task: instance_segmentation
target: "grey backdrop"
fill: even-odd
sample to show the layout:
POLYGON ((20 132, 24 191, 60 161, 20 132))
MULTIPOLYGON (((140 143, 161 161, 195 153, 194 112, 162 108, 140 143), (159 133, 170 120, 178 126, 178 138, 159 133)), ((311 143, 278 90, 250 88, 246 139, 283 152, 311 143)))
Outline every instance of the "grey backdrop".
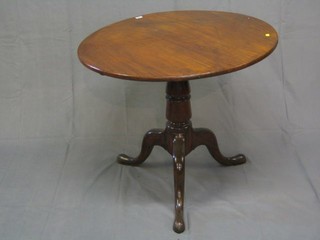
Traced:
POLYGON ((155 239, 241 239, 267 240, 320 239, 320 160, 320 0, 278 0, 174 0, 149 1, 145 0, 95 0, 91 1, 61 0, 0 0, 0 240, 20 240, 155 239), (151 83, 133 82, 103 77, 84 68, 77 59, 76 50, 81 40, 93 31, 117 20, 153 12, 183 9, 225 10, 255 16, 270 23, 280 33, 279 45, 273 54, 263 61, 247 69, 230 74, 191 82, 194 126, 208 127, 216 132, 222 151, 228 156, 242 151, 250 159, 246 165, 232 167, 220 167, 210 156, 205 148, 199 147, 187 157, 185 218, 188 226, 184 234, 178 235, 172 232, 173 208, 173 186, 172 165, 170 157, 164 150, 156 148, 145 164, 138 168, 120 166, 115 161, 116 155, 121 152, 137 155, 143 134, 150 128, 165 126, 165 83, 151 83))

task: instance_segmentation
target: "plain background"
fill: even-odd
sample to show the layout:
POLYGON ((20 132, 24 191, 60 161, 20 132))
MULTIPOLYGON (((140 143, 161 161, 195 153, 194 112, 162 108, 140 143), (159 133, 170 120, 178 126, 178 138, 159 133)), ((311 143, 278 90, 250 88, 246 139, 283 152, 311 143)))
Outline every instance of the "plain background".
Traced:
POLYGON ((158 1, 136 0, 95 0, 91 1, 71 0, 0 0, 0 240, 31 240, 170 239, 269 240, 320 239, 320 93, 320 0, 278 0, 164 0, 158 1), (143 134, 151 128, 165 126, 165 83, 132 82, 103 77, 83 67, 77 59, 77 48, 82 39, 94 31, 115 21, 148 13, 184 9, 223 10, 251 15, 269 23, 279 32, 279 44, 274 53, 261 62, 246 69, 230 74, 191 82, 194 127, 209 127, 216 133, 222 151, 226 156, 243 152, 250 159, 244 166, 222 167, 210 157, 205 147, 199 147, 187 157, 185 215, 187 227, 183 234, 177 235, 172 231, 173 211, 173 182, 171 157, 162 149, 156 147, 145 164, 137 168, 118 165, 115 160, 118 153, 138 154, 143 134))

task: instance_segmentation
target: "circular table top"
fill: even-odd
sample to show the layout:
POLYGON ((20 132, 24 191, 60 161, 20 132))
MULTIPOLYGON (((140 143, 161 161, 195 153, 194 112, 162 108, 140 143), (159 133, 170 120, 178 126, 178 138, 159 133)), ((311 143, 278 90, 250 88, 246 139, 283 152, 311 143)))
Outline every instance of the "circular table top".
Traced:
POLYGON ((170 12, 154 13, 130 18, 107 26, 95 32, 82 41, 78 49, 78 55, 81 62, 88 68, 101 74, 124 79, 144 81, 181 81, 219 75, 245 68, 261 60, 270 54, 277 45, 278 37, 274 28, 265 22, 256 18, 240 14, 214 11, 174 11, 170 12))

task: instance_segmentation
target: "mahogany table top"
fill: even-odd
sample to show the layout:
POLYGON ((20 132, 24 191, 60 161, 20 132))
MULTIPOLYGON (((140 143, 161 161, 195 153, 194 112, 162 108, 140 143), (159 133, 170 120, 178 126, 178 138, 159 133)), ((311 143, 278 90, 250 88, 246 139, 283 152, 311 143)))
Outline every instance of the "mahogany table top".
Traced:
POLYGON ((265 22, 256 18, 240 14, 214 11, 174 11, 170 12, 154 13, 130 18, 107 26, 95 32, 82 41, 78 49, 78 55, 81 62, 88 68, 101 74, 123 79, 146 81, 182 81, 214 76, 242 69, 263 59, 275 49, 279 38, 274 28, 265 22))

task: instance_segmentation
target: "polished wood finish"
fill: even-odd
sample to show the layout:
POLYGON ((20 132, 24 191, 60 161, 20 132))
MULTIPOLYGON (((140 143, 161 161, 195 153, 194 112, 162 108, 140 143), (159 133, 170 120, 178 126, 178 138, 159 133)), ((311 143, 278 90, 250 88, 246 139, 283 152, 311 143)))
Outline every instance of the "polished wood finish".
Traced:
POLYGON ((258 19, 240 14, 211 11, 176 11, 150 14, 128 19, 105 27, 92 34, 81 43, 78 49, 78 55, 81 62, 88 68, 101 74, 124 79, 144 81, 167 81, 167 106, 166 113, 167 123, 165 129, 153 129, 147 132, 143 139, 140 154, 135 158, 121 153, 117 159, 120 164, 136 166, 144 162, 150 154, 154 146, 158 145, 165 149, 173 157, 175 204, 175 215, 173 229, 178 233, 185 231, 185 225, 183 217, 184 197, 185 158, 192 150, 201 145, 205 145, 213 158, 223 165, 229 166, 245 163, 246 159, 242 153, 231 157, 226 157, 220 152, 215 134, 211 130, 204 128, 192 128, 189 80, 218 75, 242 69, 259 61, 267 56, 275 49, 278 39, 276 31, 268 24, 258 19))
POLYGON ((218 75, 242 69, 261 60, 270 54, 277 45, 277 33, 270 25, 256 18, 240 14, 212 11, 175 11, 171 12, 155 13, 127 19, 102 28, 85 39, 78 48, 78 55, 81 62, 87 67, 101 74, 119 78, 144 81, 182 81, 218 75))
POLYGON ((164 130, 158 129, 154 129, 147 132, 144 137, 140 154, 136 157, 130 157, 124 154, 120 154, 117 159, 120 164, 136 166, 144 162, 150 154, 154 146, 160 146, 170 153, 173 158, 174 169, 175 203, 175 218, 173 228, 177 233, 183 232, 185 228, 183 217, 184 195, 184 180, 185 158, 192 150, 201 145, 205 145, 214 159, 218 161, 221 164, 226 166, 242 164, 246 162, 245 156, 241 154, 231 157, 226 157, 220 152, 216 138, 213 132, 208 129, 202 128, 197 128, 193 129, 191 121, 190 87, 188 81, 181 81, 177 82, 168 82, 166 90, 167 96, 167 103, 166 116, 168 121, 164 130))

